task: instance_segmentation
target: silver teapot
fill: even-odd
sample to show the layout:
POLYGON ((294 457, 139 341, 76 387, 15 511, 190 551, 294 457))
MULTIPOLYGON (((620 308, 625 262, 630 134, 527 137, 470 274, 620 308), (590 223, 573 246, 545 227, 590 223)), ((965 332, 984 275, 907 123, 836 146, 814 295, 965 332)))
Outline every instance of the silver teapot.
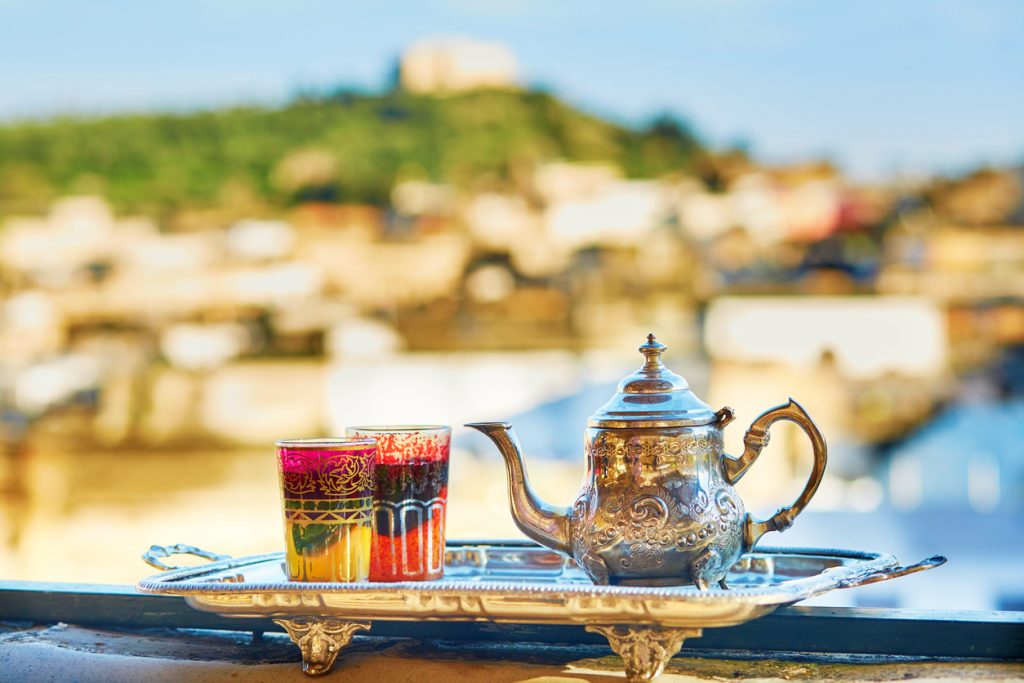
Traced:
POLYGON ((765 532, 786 530, 811 499, 821 482, 827 459, 825 441, 806 411, 793 400, 758 415, 744 436, 745 451, 738 457, 729 456, 723 450, 723 428, 735 418, 731 407, 715 411, 693 394, 685 380, 662 365, 661 354, 667 349, 651 334, 639 350, 645 358, 644 366, 621 381, 614 396, 589 419, 584 441, 588 470, 576 502, 569 508, 547 505, 533 492, 524 468, 520 445, 508 422, 487 422, 466 424, 490 437, 504 457, 509 478, 510 507, 516 524, 531 540, 571 556, 595 583, 650 586, 694 583, 702 591, 716 583, 725 589, 725 575, 744 552, 751 550, 765 532), (809 481, 796 501, 763 521, 750 516, 733 487, 756 460, 769 439, 768 428, 778 420, 789 420, 800 426, 812 442, 814 461, 809 481))

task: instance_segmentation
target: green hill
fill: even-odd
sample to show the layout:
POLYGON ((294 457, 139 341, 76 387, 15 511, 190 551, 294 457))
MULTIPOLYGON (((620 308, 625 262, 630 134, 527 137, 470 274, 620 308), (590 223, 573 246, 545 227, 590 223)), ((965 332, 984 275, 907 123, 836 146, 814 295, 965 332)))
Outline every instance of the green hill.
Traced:
POLYGON ((642 129, 631 129, 588 115, 543 92, 480 91, 442 98, 395 93, 371 95, 342 92, 329 96, 302 98, 280 108, 243 107, 183 114, 148 114, 22 122, 0 126, 0 215, 43 210, 55 196, 77 192, 97 192, 106 196, 118 211, 138 211, 166 215, 183 209, 215 207, 245 201, 272 210, 306 199, 386 204, 396 177, 416 177, 468 187, 484 184, 515 184, 537 160, 560 158, 577 161, 610 161, 619 164, 629 176, 648 177, 690 168, 701 148, 695 138, 677 121, 665 117, 642 129))

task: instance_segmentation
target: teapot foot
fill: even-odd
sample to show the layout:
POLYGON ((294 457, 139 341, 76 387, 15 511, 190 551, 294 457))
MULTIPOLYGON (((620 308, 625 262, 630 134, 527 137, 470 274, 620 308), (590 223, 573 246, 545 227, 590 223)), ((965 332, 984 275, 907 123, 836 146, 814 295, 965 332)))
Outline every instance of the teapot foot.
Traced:
POLYGON ((631 683, 647 683, 661 674, 672 657, 679 652, 685 639, 702 636, 702 629, 674 629, 649 626, 605 626, 591 625, 585 627, 588 632, 600 633, 607 638, 612 649, 623 659, 627 681, 631 683))
POLYGON ((603 559, 591 550, 588 550, 579 558, 578 563, 591 580, 598 585, 609 585, 610 581, 610 574, 608 570, 607 565, 603 559))
POLYGON ((712 547, 707 547, 700 555, 693 560, 690 567, 694 583, 699 590, 707 591, 713 583, 721 584, 728 567, 723 568, 723 559, 719 551, 712 547))

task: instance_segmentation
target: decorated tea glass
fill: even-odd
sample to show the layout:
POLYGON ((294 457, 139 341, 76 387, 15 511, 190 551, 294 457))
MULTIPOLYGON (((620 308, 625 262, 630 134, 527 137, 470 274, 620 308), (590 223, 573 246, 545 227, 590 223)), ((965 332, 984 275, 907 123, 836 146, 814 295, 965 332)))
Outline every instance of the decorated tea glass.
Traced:
POLYGON ((443 574, 445 539, 444 529, 445 521, 451 428, 443 425, 403 426, 351 426, 345 433, 351 437, 368 437, 377 439, 378 454, 375 470, 373 551, 369 579, 383 582, 428 580, 440 578, 443 574))
POLYGON ((295 581, 351 582, 367 580, 371 564, 373 513, 373 477, 377 446, 373 438, 326 438, 276 441, 277 461, 282 497, 286 544, 286 562, 289 579, 295 581))

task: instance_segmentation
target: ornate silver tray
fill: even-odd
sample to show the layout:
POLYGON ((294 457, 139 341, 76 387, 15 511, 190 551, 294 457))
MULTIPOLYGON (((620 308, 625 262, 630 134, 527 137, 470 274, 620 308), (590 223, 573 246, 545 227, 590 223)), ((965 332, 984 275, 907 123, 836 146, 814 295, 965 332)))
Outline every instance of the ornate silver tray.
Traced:
POLYGON ((607 637, 612 648, 623 657, 629 681, 648 681, 659 675, 686 638, 700 637, 704 628, 733 626, 767 614, 780 607, 833 590, 894 578, 940 565, 946 560, 937 556, 909 566, 900 566, 892 555, 843 550, 758 548, 741 559, 727 576, 728 589, 716 588, 702 592, 693 587, 631 587, 594 585, 570 558, 528 542, 448 542, 444 579, 428 582, 382 583, 297 583, 287 581, 281 552, 232 559, 187 546, 154 546, 142 557, 154 567, 168 570, 140 581, 136 587, 143 592, 183 596, 193 608, 231 617, 269 617, 282 626, 302 651, 304 672, 315 675, 329 672, 337 655, 357 630, 369 630, 373 620, 436 620, 576 624, 607 637), (213 560, 210 564, 175 569, 165 566, 160 558, 188 552, 213 560))

